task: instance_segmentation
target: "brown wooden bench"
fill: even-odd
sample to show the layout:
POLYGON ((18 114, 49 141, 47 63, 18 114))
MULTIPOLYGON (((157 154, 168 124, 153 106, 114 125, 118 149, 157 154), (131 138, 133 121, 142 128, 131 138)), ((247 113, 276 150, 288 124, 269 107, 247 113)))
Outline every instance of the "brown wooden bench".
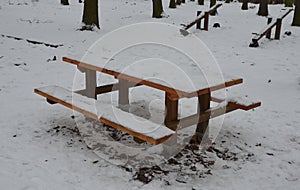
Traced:
POLYGON ((280 35, 281 31, 282 21, 293 9, 288 9, 290 10, 287 10, 278 16, 276 20, 272 20, 274 19, 270 17, 269 16, 267 22, 267 26, 260 31, 262 32, 256 33, 251 33, 255 36, 252 39, 252 41, 249 46, 250 47, 258 47, 259 45, 258 41, 265 36, 267 37, 265 38, 271 39, 271 33, 273 28, 275 27, 275 35, 274 39, 278 40, 280 39, 280 35))

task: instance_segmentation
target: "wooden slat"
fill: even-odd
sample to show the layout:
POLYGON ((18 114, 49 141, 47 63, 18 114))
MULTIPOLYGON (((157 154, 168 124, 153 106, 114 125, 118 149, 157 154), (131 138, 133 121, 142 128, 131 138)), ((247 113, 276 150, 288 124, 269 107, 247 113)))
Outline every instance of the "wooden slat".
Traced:
POLYGON ((156 145, 162 143, 168 139, 168 138, 172 135, 168 136, 158 139, 154 139, 150 137, 144 135, 128 129, 119 124, 116 123, 101 117, 99 120, 101 122, 114 128, 122 131, 131 135, 140 139, 148 142, 154 145, 156 145))
MULTIPOLYGON (((119 84, 117 83, 113 84, 110 84, 96 87, 96 92, 97 96, 99 94, 107 93, 119 90, 119 84)), ((81 90, 75 91, 76 93, 86 96, 86 90, 84 89, 85 90, 81 90)), ((141 86, 143 84, 139 84, 129 83, 129 86, 130 88, 133 87, 141 86)))
MULTIPOLYGON (((247 111, 255 108, 261 106, 261 102, 255 102, 249 105, 244 105, 240 103, 236 102, 230 102, 229 100, 228 105, 228 106, 233 108, 240 109, 247 111)), ((211 96, 211 100, 215 102, 220 103, 224 101, 226 101, 218 98, 212 97, 211 96)))
POLYGON ((172 130, 176 131, 177 127, 177 125, 168 125, 168 123, 172 121, 176 121, 178 118, 178 100, 172 100, 170 97, 170 93, 169 95, 166 91, 165 96, 165 107, 166 105, 165 112, 165 120, 164 122, 166 126, 172 130))
POLYGON ((221 2, 220 4, 218 4, 211 8, 208 12, 209 14, 213 13, 221 6, 222 6, 221 2))
POLYGON ((73 64, 84 68, 101 72, 114 76, 115 78, 127 80, 140 85, 144 85, 158 89, 169 93, 172 100, 176 100, 180 98, 185 98, 183 97, 189 98, 208 93, 209 91, 213 91, 221 89, 227 87, 239 84, 243 82, 243 79, 239 78, 237 79, 233 79, 230 81, 226 81, 225 84, 221 84, 213 86, 209 88, 202 89, 194 92, 186 92, 176 89, 160 84, 142 79, 125 74, 110 70, 96 66, 85 63, 72 59, 64 57, 63 56, 63 61, 68 62, 73 64))
POLYGON ((171 125, 178 125, 178 130, 185 129, 183 128, 189 127, 196 124, 207 121, 208 120, 219 116, 230 112, 235 110, 238 108, 229 107, 231 106, 227 106, 225 107, 217 108, 213 108, 206 111, 200 114, 195 114, 169 123, 171 125))
POLYGON ((155 139, 142 134, 136 132, 124 127, 124 126, 121 125, 111 121, 107 119, 102 117, 98 118, 98 117, 96 114, 92 113, 73 105, 55 97, 41 91, 37 89, 34 89, 34 92, 46 98, 52 103, 58 103, 66 107, 76 111, 88 117, 99 121, 105 124, 115 128, 131 135, 136 137, 140 139, 148 142, 154 145, 159 144, 167 140, 171 135, 163 137, 159 139, 155 139))
POLYGON ((34 91, 35 93, 40 95, 52 101, 53 102, 60 103, 58 104, 64 105, 64 106, 76 111, 85 115, 90 118, 97 120, 98 120, 98 116, 95 114, 82 109, 78 107, 68 103, 62 100, 48 94, 41 91, 37 89, 34 89, 34 91))
POLYGON ((97 85, 97 80, 96 71, 92 70, 87 70, 85 73, 85 78, 86 86, 85 84, 86 90, 86 95, 87 97, 97 99, 96 89, 97 85))
MULTIPOLYGON (((200 95, 198 97, 198 108, 197 113, 200 115, 204 113, 208 110, 209 110, 210 106, 211 95, 210 92, 209 93, 200 95)), ((201 134, 202 137, 205 133, 208 134, 208 132, 206 133, 207 129, 208 131, 209 118, 205 121, 199 122, 197 126, 196 133, 201 134)))
POLYGON ((129 104, 129 85, 127 81, 128 80, 119 79, 119 86, 118 99, 118 103, 120 108, 125 109, 126 105, 127 107, 128 108, 127 104, 128 106, 129 104))

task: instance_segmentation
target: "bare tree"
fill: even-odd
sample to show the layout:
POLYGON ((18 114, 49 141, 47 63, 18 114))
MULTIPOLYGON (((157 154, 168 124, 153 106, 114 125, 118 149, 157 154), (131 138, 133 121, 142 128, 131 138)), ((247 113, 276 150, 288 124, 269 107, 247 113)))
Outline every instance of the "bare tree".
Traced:
POLYGON ((294 15, 293 19, 292 26, 300 26, 300 0, 295 0, 295 8, 294 15))
POLYGON ((294 0, 285 0, 285 7, 293 7, 294 0))
POLYGON ((268 0, 260 0, 259 11, 258 10, 258 15, 263 16, 268 16, 268 0))
POLYGON ((198 0, 198 4, 200 5, 204 5, 204 0, 198 0))
POLYGON ((242 6, 241 9, 244 10, 248 10, 248 0, 243 0, 242 6))
POLYGON ((61 0, 61 4, 64 5, 69 5, 69 4, 68 0, 61 0))
POLYGON ((152 17, 155 18, 161 18, 162 16, 161 14, 163 13, 163 9, 162 0, 152 0, 153 4, 153 12, 152 17))
POLYGON ((169 7, 170 8, 176 8, 176 0, 170 0, 169 7))
POLYGON ((98 28, 100 28, 98 14, 98 0, 85 0, 84 3, 84 9, 83 14, 82 21, 86 26, 82 28, 84 29, 92 29, 94 25, 95 26, 98 28))

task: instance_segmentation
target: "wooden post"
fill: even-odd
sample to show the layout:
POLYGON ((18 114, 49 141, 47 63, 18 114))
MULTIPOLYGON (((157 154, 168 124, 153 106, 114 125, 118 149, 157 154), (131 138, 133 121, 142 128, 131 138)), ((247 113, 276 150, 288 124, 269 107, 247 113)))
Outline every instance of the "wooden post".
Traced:
POLYGON ((278 40, 280 39, 280 35, 282 23, 282 19, 280 18, 278 18, 276 23, 275 34, 275 39, 278 40))
POLYGON ((209 12, 205 12, 204 21, 204 30, 208 31, 209 19, 209 12))
POLYGON ((165 112, 165 125, 169 128, 175 131, 176 131, 177 127, 177 125, 169 125, 168 122, 175 121, 178 119, 178 98, 177 100, 173 100, 170 98, 171 96, 167 91, 165 94, 165 103, 166 107, 165 112))
MULTIPOLYGON (((199 20, 196 24, 196 29, 201 29, 201 20, 199 20)), ((197 18, 201 13, 203 11, 197 11, 197 18)))
MULTIPOLYGON (((200 114, 200 115, 209 109, 210 109, 210 106, 211 94, 209 93, 201 95, 198 96, 198 114, 200 114)), ((209 117, 208 120, 198 123, 196 131, 196 136, 199 143, 201 142, 201 140, 208 138, 209 130, 208 132, 209 117), (207 134, 207 136, 203 136, 206 134, 207 134)))
MULTIPOLYGON (((271 37, 271 33, 272 29, 270 29, 266 34, 266 38, 270 39, 271 37)), ((267 24, 270 24, 272 21, 272 17, 268 17, 267 24)))
POLYGON ((85 72, 86 89, 86 95, 87 97, 97 99, 96 90, 97 85, 96 76, 96 71, 86 69, 85 72))
POLYGON ((119 106, 120 108, 126 111, 127 111, 129 110, 125 107, 129 105, 129 86, 128 81, 123 79, 119 79, 119 92, 118 96, 119 106))

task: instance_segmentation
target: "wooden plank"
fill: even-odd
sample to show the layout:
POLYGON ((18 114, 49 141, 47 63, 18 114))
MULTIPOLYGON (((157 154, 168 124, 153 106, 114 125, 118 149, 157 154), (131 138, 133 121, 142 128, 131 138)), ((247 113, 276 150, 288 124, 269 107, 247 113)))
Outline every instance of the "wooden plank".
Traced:
POLYGON ((178 97, 184 97, 188 96, 188 93, 183 91, 178 90, 168 87, 164 85, 159 84, 149 81, 145 80, 135 77, 125 74, 103 68, 85 63, 72 59, 64 57, 63 56, 63 61, 68 62, 81 67, 88 69, 97 71, 111 75, 115 77, 115 78, 122 79, 129 81, 130 81, 136 84, 149 86, 157 89, 165 91, 171 94, 172 99, 178 99, 178 97))
POLYGON ((198 113, 175 121, 168 123, 171 125, 178 125, 178 130, 180 130, 191 126, 208 120, 225 114, 235 110, 238 108, 229 107, 231 106, 225 106, 227 107, 222 107, 212 108, 200 114, 198 113))
POLYGON ((210 13, 209 12, 205 12, 204 17, 204 30, 208 31, 209 19, 209 15, 210 13))
MULTIPOLYGON (((117 83, 113 84, 109 84, 101 86, 96 87, 96 92, 97 96, 99 94, 107 93, 119 90, 119 84, 117 83)), ((86 96, 86 90, 84 89, 85 90, 81 90, 75 91, 76 93, 86 96)), ((129 87, 134 87, 141 86, 141 84, 139 84, 129 83, 129 87)))
POLYGON ((262 32, 259 32, 259 34, 254 36, 252 39, 253 42, 255 42, 259 41, 262 37, 268 33, 270 33, 272 29, 276 24, 276 21, 275 20, 273 21, 264 28, 260 31, 262 32))
MULTIPOLYGON (((246 105, 243 104, 238 102, 231 102, 229 101, 227 105, 230 107, 238 109, 243 109, 241 110, 247 111, 255 108, 261 106, 261 102, 253 102, 252 104, 246 105)), ((224 101, 225 101, 225 100, 213 97, 211 97, 211 100, 215 102, 220 103, 224 101)))
POLYGON ((234 79, 230 81, 228 81, 223 84, 218 85, 214 86, 213 86, 209 88, 202 89, 195 92, 189 93, 188 96, 185 97, 190 98, 204 94, 206 94, 210 92, 218 90, 232 86, 237 85, 243 83, 243 79, 241 78, 237 78, 239 79, 234 79))
POLYGON ((284 19, 289 13, 293 11, 293 9, 290 9, 288 10, 277 17, 277 18, 284 19))
POLYGON ((165 121, 164 121, 166 126, 171 129, 175 131, 176 131, 177 127, 177 125, 169 125, 167 124, 173 121, 176 121, 178 118, 178 98, 177 100, 173 100, 170 98, 170 94, 166 92, 165 95, 165 107, 166 105, 165 112, 165 121))
MULTIPOLYGON (((124 110, 129 104, 129 86, 128 81, 121 79, 119 79, 119 86, 118 101, 119 107, 123 109, 124 110)), ((127 108, 126 110, 128 111, 127 108)))
MULTIPOLYGON (((197 111, 199 115, 200 115, 206 112, 210 109, 210 104, 211 96, 210 91, 209 93, 198 96, 198 111, 197 111)), ((199 122, 197 125, 196 132, 196 136, 199 143, 200 143, 202 139, 203 141, 203 137, 204 138, 208 139, 209 129, 208 127, 209 123, 209 118, 208 116, 207 120, 199 122)))
MULTIPOLYGON (((266 32, 266 38, 270 39, 271 37, 271 30, 270 30, 266 32)), ((268 17, 267 22, 267 24, 270 24, 272 21, 272 17, 268 17)))
POLYGON ((201 23, 201 21, 204 17, 204 14, 202 15, 189 24, 184 27, 183 30, 187 30, 197 23, 201 23))
POLYGON ((60 104, 66 107, 81 113, 86 116, 99 121, 103 123, 113 127, 124 132, 155 145, 158 144, 159 144, 167 140, 172 135, 168 135, 161 138, 155 139, 151 137, 139 133, 129 129, 117 123, 111 121, 103 117, 98 118, 98 114, 97 116, 96 114, 85 110, 81 108, 56 97, 53 96, 38 89, 34 89, 34 92, 46 98, 52 102, 55 102, 60 104))
POLYGON ((111 121, 101 117, 99 120, 101 122, 116 129, 120 130, 131 135, 140 139, 148 142, 154 145, 156 145, 162 143, 168 139, 168 138, 172 135, 168 136, 158 139, 154 139, 150 137, 144 135, 128 129, 123 126, 111 121))
POLYGON ((191 98, 208 92, 218 90, 227 87, 239 84, 243 82, 243 78, 233 79, 229 81, 225 81, 225 83, 216 85, 209 88, 202 89, 194 92, 187 92, 160 84, 142 79, 132 76, 114 71, 103 68, 85 63, 72 59, 64 57, 63 56, 63 61, 65 61, 84 68, 97 71, 111 75, 119 79, 123 79, 129 81, 130 81, 136 84, 149 86, 169 93, 170 95, 169 97, 173 100, 177 100, 177 99, 186 97, 187 98, 191 98))
MULTIPOLYGON (((196 22, 196 29, 201 29, 201 20, 198 20, 198 22, 196 22)), ((200 15, 202 11, 197 11, 197 17, 199 17, 199 15, 200 15)))
POLYGON ((98 120, 98 116, 95 114, 87 111, 71 104, 64 101, 48 94, 41 91, 37 89, 34 89, 34 91, 35 93, 40 95, 44 97, 53 102, 59 103, 60 104, 66 107, 76 111, 85 115, 90 118, 97 120, 98 120))
POLYGON ((92 70, 86 70, 85 73, 85 78, 86 86, 85 84, 86 90, 86 96, 92 98, 97 99, 96 91, 97 83, 96 71, 92 70))
POLYGON ((218 4, 211 8, 208 12, 210 14, 216 12, 219 7, 223 5, 221 4, 222 3, 218 4))
POLYGON ((276 23, 275 34, 275 39, 278 40, 280 39, 281 28, 282 24, 282 19, 280 18, 278 18, 276 23))

